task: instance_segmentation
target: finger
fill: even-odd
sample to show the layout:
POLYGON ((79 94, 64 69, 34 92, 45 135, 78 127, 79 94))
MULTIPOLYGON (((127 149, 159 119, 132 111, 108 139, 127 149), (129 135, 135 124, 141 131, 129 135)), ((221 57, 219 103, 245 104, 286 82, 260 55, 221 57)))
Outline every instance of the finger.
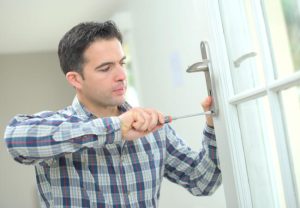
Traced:
POLYGON ((201 104, 203 109, 205 110, 203 111, 205 111, 209 110, 212 104, 212 98, 213 97, 209 96, 205 98, 201 104))
POLYGON ((136 110, 136 119, 134 123, 133 122, 133 127, 138 131, 146 131, 147 127, 148 129, 149 122, 149 118, 150 116, 145 112, 143 111, 145 110, 138 109, 140 110, 136 110))
POLYGON ((159 112, 158 112, 159 126, 162 124, 164 124, 165 120, 165 118, 163 114, 159 112))
POLYGON ((160 124, 158 125, 163 124, 164 124, 165 120, 165 118, 163 114, 159 111, 155 110, 155 112, 157 116, 157 125, 160 124))
POLYGON ((207 108, 208 107, 211 105, 212 101, 212 98, 213 97, 209 96, 204 100, 204 104, 207 108))
POLYGON ((152 117, 151 124, 149 127, 149 130, 152 131, 153 131, 153 130, 156 126, 160 126, 160 128, 163 123, 164 125, 165 119, 162 113, 156 110, 152 109, 151 108, 148 112, 150 113, 152 117))
POLYGON ((134 121, 132 125, 135 129, 139 129, 140 127, 144 122, 144 118, 141 114, 139 109, 135 109, 133 113, 134 121))
POLYGON ((141 125, 141 130, 144 131, 148 131, 151 120, 151 116, 145 111, 143 111, 142 114, 144 118, 144 122, 142 126, 141 125))
POLYGON ((159 122, 158 121, 158 116, 157 112, 152 112, 151 115, 151 122, 150 122, 148 130, 151 131, 157 126, 159 122))
POLYGON ((153 132, 163 127, 163 124, 159 124, 161 125, 157 125, 153 130, 152 128, 152 132, 153 132))
POLYGON ((157 125, 158 121, 158 116, 156 111, 152 109, 145 109, 145 110, 148 114, 150 117, 149 122, 148 131, 150 131, 157 125))

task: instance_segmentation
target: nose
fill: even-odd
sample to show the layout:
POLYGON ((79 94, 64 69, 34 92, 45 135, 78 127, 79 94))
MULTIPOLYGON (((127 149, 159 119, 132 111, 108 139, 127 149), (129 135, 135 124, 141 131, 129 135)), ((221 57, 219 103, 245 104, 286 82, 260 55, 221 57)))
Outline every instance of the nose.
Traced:
POLYGON ((116 70, 115 77, 117 81, 122 81, 126 80, 127 76, 127 73, 125 68, 123 67, 125 66, 119 65, 120 66, 116 67, 116 70))

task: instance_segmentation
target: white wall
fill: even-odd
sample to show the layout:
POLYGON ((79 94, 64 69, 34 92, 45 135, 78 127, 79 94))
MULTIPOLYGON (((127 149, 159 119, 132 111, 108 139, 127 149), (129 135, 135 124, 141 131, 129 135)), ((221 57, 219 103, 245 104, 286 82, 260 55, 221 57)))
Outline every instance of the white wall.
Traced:
MULTIPOLYGON (((67 85, 63 74, 60 70, 56 53, 51 52, 47 53, 26 54, 14 55, 0 55, 0 92, 1 96, 0 103, 0 135, 3 135, 5 127, 11 118, 15 115, 21 113, 33 113, 44 110, 56 110, 64 107, 70 104, 74 96, 73 89, 67 85)), ((38 199, 36 193, 34 166, 27 166, 19 164, 13 160, 6 149, 3 139, 0 142, 0 207, 3 208, 33 208, 38 207, 38 199)))
MULTIPOLYGON (((207 96, 204 75, 199 73, 188 74, 184 71, 188 66, 200 60, 200 41, 208 39, 207 10, 203 0, 192 0, 188 1, 180 0, 156 0, 148 1, 134 0, 128 7, 131 12, 132 18, 134 53, 133 53, 138 75, 137 87, 141 105, 156 108, 166 114, 174 115, 180 115, 202 111, 200 103, 207 96)), ((165 208, 171 207, 176 208, 188 207, 189 208, 219 208, 226 207, 223 186, 213 196, 207 197, 195 197, 182 188, 165 180, 163 184, 160 203, 160 207, 165 208)), ((172 124, 179 134, 196 150, 200 148, 200 139, 204 122, 204 118, 189 118, 191 119, 179 120, 172 124)))

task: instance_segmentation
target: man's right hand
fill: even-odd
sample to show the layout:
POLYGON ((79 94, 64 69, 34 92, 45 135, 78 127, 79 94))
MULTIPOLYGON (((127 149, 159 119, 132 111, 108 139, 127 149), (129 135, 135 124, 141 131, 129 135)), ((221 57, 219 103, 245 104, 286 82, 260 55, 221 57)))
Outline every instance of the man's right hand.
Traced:
POLYGON ((129 140, 133 140, 137 139, 157 130, 163 126, 164 122, 164 116, 159 112, 153 109, 143 108, 132 108, 132 109, 120 115, 119 117, 121 121, 121 127, 122 135, 123 139, 129 140))

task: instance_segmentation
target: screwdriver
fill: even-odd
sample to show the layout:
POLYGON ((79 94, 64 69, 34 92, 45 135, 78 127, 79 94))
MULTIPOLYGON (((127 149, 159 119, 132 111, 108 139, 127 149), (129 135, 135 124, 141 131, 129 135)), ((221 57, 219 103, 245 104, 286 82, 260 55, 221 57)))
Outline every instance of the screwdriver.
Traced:
POLYGON ((192 114, 191 114, 180 116, 175 117, 169 116, 165 116, 164 119, 164 123, 170 123, 174 120, 185 118, 188 118, 196 116, 204 115, 208 115, 213 114, 213 111, 207 111, 205 112, 198 113, 192 114))

